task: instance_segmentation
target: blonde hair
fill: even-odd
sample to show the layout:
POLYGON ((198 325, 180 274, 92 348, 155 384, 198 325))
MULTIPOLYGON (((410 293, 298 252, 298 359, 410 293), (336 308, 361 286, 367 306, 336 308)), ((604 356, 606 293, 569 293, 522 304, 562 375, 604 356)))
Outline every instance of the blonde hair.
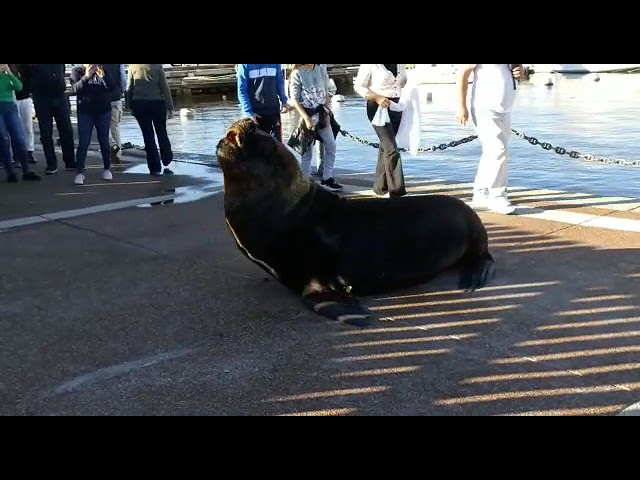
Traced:
POLYGON ((151 64, 129 64, 129 77, 135 79, 143 79, 149 82, 150 78, 149 75, 151 68, 151 64))

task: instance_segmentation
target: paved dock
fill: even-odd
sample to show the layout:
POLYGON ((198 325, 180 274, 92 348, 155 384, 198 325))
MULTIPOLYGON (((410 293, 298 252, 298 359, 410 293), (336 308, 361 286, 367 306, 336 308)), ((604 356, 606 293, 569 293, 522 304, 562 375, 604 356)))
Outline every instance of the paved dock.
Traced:
MULTIPOLYGON (((637 415, 640 390, 640 207, 639 199, 602 198, 575 192, 517 189, 512 198, 522 207, 517 217, 482 212, 499 269, 489 287, 471 294, 457 291, 454 271, 422 286, 364 300, 382 319, 368 330, 339 325, 305 309, 299 300, 240 255, 225 227, 218 168, 177 163, 175 177, 151 178, 137 156, 125 156, 127 164, 115 171, 113 185, 101 182, 95 154, 85 187, 72 186, 73 173, 61 172, 39 184, 0 185, 0 327, 0 415, 637 415)), ((411 194, 448 193, 469 200, 470 186, 433 179, 409 178, 411 194)), ((347 195, 367 195, 370 177, 343 171, 338 180, 347 186, 347 195)))

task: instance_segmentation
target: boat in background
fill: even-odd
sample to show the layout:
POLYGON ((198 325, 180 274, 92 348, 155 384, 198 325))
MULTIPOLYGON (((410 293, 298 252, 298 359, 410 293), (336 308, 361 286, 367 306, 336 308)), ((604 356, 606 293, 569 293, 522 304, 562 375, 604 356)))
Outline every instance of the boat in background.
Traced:
MULTIPOLYGON (((420 85, 425 84, 454 84, 457 82, 458 66, 457 64, 409 64, 406 69, 408 80, 412 82, 415 82, 420 85)), ((472 76, 470 80, 472 82, 472 76)))
POLYGON ((607 73, 640 73, 640 64, 524 64, 533 73, 549 73, 572 74, 607 73))

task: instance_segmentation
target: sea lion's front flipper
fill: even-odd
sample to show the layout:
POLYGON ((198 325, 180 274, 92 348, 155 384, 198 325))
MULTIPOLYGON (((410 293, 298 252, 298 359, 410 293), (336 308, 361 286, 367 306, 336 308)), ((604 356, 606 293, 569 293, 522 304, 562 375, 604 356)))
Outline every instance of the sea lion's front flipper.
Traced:
POLYGON ((328 286, 323 285, 319 282, 315 280, 307 285, 304 290, 302 296, 303 303, 312 310, 321 315, 340 322, 360 327, 369 326, 373 320, 373 314, 356 299, 339 292, 328 286))

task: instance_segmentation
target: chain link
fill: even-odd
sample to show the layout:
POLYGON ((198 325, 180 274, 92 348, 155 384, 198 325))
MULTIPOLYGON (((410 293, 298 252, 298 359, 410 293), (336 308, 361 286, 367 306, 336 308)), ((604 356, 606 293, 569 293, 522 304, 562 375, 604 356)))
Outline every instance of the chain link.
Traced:
MULTIPOLYGON (((419 153, 431 153, 439 150, 442 151, 448 148, 454 147, 465 144, 477 139, 477 135, 472 135, 458 140, 431 146, 429 147, 420 147, 418 150, 419 153)), ((372 146, 374 148, 379 148, 379 143, 369 141, 360 137, 354 135, 341 128, 340 133, 344 136, 364 145, 372 146)), ((402 148, 397 149, 402 152, 406 152, 408 149, 402 148)))
MULTIPOLYGON (((617 159, 606 157, 600 157, 589 154, 583 154, 574 150, 569 151, 563 147, 555 146, 548 142, 541 142, 536 138, 525 134, 512 128, 512 133, 519 138, 528 141, 531 145, 538 146, 547 151, 553 151, 560 155, 567 155, 573 159, 581 159, 588 162, 596 162, 607 165, 640 167, 640 160, 633 160, 617 159)), ((477 134, 457 140, 428 147, 420 147, 418 153, 429 153, 437 151, 442 151, 446 149, 468 143, 477 139, 477 134)), ((374 148, 379 148, 379 143, 369 141, 360 137, 354 135, 343 129, 339 130, 343 136, 347 137, 361 144, 370 146, 374 148)), ((406 152, 406 149, 402 148, 399 151, 406 152)))
MULTIPOLYGON (((589 154, 584 154, 574 150, 568 150, 562 147, 555 146, 548 142, 541 142, 533 136, 529 136, 512 128, 512 133, 518 138, 529 142, 531 145, 538 146, 547 151, 553 151, 560 155, 567 155, 573 159, 581 159, 587 162, 608 165, 640 167, 640 160, 627 160, 619 158, 602 157, 589 154)), ((477 134, 462 138, 462 139, 427 147, 419 147, 418 153, 429 153, 441 151, 471 142, 477 139, 477 134)), ((340 129, 340 133, 344 136, 351 139, 355 142, 375 148, 379 148, 379 143, 370 141, 352 134, 344 129, 340 129)), ((129 143, 125 143, 122 147, 123 150, 130 149, 144 150, 144 147, 129 143)), ((400 148, 400 152, 406 152, 406 149, 400 148)))
POLYGON ((567 155, 571 158, 576 159, 581 159, 587 162, 598 163, 606 165, 629 166, 640 167, 640 160, 632 160, 618 159, 607 157, 600 157, 589 154, 583 154, 575 150, 569 151, 562 147, 554 146, 547 142, 541 142, 534 137, 528 136, 525 134, 514 129, 512 129, 512 133, 519 138, 527 141, 532 145, 538 145, 545 150, 554 152, 560 155, 567 155))

